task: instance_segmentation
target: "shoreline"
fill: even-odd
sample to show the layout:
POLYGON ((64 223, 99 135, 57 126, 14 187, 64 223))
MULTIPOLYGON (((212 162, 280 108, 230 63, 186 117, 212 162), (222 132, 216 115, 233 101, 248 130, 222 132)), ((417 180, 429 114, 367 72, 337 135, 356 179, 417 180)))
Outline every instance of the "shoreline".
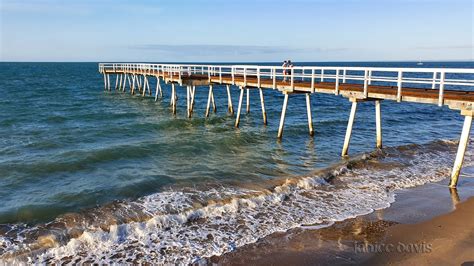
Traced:
MULTIPOLYGON (((291 213, 286 221, 292 221, 304 213, 309 213, 307 225, 297 228, 268 223, 274 217, 283 220, 277 213, 284 214, 287 209, 271 208, 267 205, 257 213, 251 211, 253 207, 245 210, 251 224, 253 217, 257 215, 258 223, 270 226, 263 229, 276 232, 255 237, 240 245, 232 246, 220 252, 207 253, 189 263, 209 263, 241 265, 246 264, 314 264, 362 263, 373 258, 378 251, 372 251, 367 247, 385 245, 384 240, 390 228, 398 224, 418 223, 451 211, 456 204, 474 195, 474 167, 467 166, 464 170, 458 193, 451 193, 447 187, 448 179, 433 183, 429 183, 416 187, 421 182, 440 180, 446 171, 433 165, 433 161, 421 160, 416 161, 422 168, 415 168, 419 174, 398 183, 399 177, 405 177, 405 169, 392 162, 390 158, 414 160, 412 156, 407 158, 401 156, 406 149, 416 154, 426 151, 436 150, 440 159, 449 147, 443 140, 441 149, 437 148, 440 143, 436 142, 419 147, 413 145, 398 147, 390 150, 394 155, 385 161, 380 159, 373 153, 348 161, 346 166, 349 171, 333 173, 340 168, 337 164, 314 175, 320 178, 326 173, 336 175, 335 183, 346 184, 354 184, 362 189, 350 192, 348 196, 337 197, 339 190, 320 191, 325 197, 310 193, 312 187, 304 193, 314 200, 295 202, 297 212, 291 213), (358 210, 364 210, 343 216, 330 215, 348 208, 358 210), (319 217, 318 209, 327 214, 318 220, 326 223, 321 225, 314 217, 319 217), (378 190, 364 190, 372 185, 377 185, 378 190), (369 204, 375 202, 387 202, 387 204, 369 204), (405 188, 393 188, 397 185, 405 188), (385 208, 374 211, 373 208, 385 208), (294 228, 285 232, 286 228, 294 228), (390 176, 384 173, 390 171, 390 176)), ((74 233, 73 240, 59 244, 63 236, 51 234, 38 240, 39 247, 49 248, 41 260, 48 262, 69 262, 77 257, 76 261, 91 262, 104 260, 120 262, 145 262, 149 260, 165 260, 166 250, 157 255, 156 250, 160 250, 160 242, 153 237, 141 242, 121 242, 114 239, 138 239, 143 235, 155 232, 155 226, 147 227, 153 215, 141 220, 135 220, 137 211, 134 207, 160 206, 164 199, 157 196, 150 201, 143 201, 144 205, 125 205, 135 210, 130 216, 114 216, 120 203, 116 206, 106 206, 100 209, 98 214, 109 214, 105 220, 96 220, 100 215, 89 214, 82 216, 69 215, 61 221, 70 229, 77 225, 79 230, 68 230, 74 233), (92 217, 90 228, 100 228, 103 230, 82 230, 83 222, 92 217), (90 256, 80 250, 91 249, 93 245, 99 251, 90 256), (102 249, 104 239, 110 246, 102 249), (127 221, 122 223, 116 226, 115 221, 127 221), (156 257, 145 257, 151 254, 156 257), (139 250, 138 255, 132 254, 139 250)), ((207 233, 207 244, 228 243, 225 239, 219 242, 220 233, 228 231, 205 224, 205 220, 194 220, 201 215, 197 212, 198 216, 186 215, 186 220, 177 220, 182 226, 171 227, 166 223, 162 223, 169 228, 165 232, 171 231, 175 228, 188 228, 187 234, 195 234, 197 228, 204 228, 203 232, 207 233)), ((304 178, 284 182, 282 186, 275 189, 276 193, 292 193, 282 189, 283 185, 301 186, 310 185, 304 178)), ((190 239, 202 239, 202 232, 195 235, 190 235, 190 239)), ((255 227, 249 227, 250 234, 258 232, 255 227)), ((178 250, 176 258, 181 258, 182 251, 178 250)), ((284 200, 288 206, 293 207, 290 200, 284 200)), ((223 200, 224 206, 234 206, 223 200)), ((172 203, 181 198, 172 197, 172 203)), ((57 224, 52 224, 53 229, 57 229, 57 224)), ((435 161, 444 163, 446 159, 435 161)), ((221 206, 212 202, 211 206, 221 206)), ((222 225, 222 217, 217 216, 222 225)), ((182 231, 175 234, 183 235, 182 231)), ((203 206, 197 205, 198 210, 203 206)))
POLYGON ((389 265, 420 265, 428 264, 459 265, 467 261, 474 261, 474 255, 470 254, 474 247, 474 194, 474 186, 473 167, 464 169, 469 175, 461 176, 459 190, 450 190, 447 186, 449 179, 405 190, 396 193, 396 200, 390 207, 375 211, 369 214, 337 222, 325 228, 303 227, 280 233, 276 233, 228 253, 208 259, 208 263, 215 263, 221 265, 295 265, 317 265, 340 264, 389 265))
POLYGON ((409 224, 400 224, 388 229, 384 243, 388 247, 395 247, 395 250, 382 250, 363 264, 376 265, 384 264, 399 265, 461 265, 467 262, 474 264, 474 255, 472 251, 474 247, 474 226, 472 222, 474 219, 474 197, 470 197, 467 201, 457 204, 454 211, 434 218, 424 222, 411 225, 409 224), (402 246, 405 243, 414 243, 411 247, 406 245, 402 246))

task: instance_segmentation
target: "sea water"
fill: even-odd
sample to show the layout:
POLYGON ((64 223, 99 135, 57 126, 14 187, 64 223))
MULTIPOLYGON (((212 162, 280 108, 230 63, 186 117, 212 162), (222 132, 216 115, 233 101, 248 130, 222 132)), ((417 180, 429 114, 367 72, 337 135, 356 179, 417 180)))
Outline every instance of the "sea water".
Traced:
MULTIPOLYGON (((340 155, 351 103, 340 96, 317 94, 311 96, 315 136, 309 137, 304 96, 290 95, 283 138, 279 142, 276 137, 283 98, 278 91, 264 90, 268 125, 263 125, 258 92, 250 89, 250 114, 243 111, 239 129, 234 128, 235 117, 227 112, 227 94, 224 86, 214 86, 217 113, 204 117, 208 88, 197 86, 194 116, 190 120, 186 115, 186 89, 177 87, 179 100, 176 117, 170 110, 170 86, 163 84, 164 98, 155 102, 153 97, 132 96, 128 93, 103 91, 103 78, 98 72, 98 63, 0 63, 0 262, 129 262, 186 263, 198 262, 204 258, 230 251, 273 233, 305 225, 325 225, 386 207, 394 200, 395 191, 446 179, 452 166, 463 117, 456 111, 434 105, 382 101, 382 119, 384 150, 375 150, 375 108, 373 102, 362 103, 358 106, 348 159, 342 159, 340 155)), ((380 63, 305 63, 299 65, 331 65, 397 67, 420 67, 412 62, 384 62, 380 63)), ((426 62, 423 67, 474 68, 473 62, 426 62)), ((466 154, 465 165, 473 163, 471 144, 466 154)), ((233 87, 231 91, 235 109, 238 99, 238 89, 233 87)), ((156 86, 156 80, 151 80, 152 89, 156 86)))

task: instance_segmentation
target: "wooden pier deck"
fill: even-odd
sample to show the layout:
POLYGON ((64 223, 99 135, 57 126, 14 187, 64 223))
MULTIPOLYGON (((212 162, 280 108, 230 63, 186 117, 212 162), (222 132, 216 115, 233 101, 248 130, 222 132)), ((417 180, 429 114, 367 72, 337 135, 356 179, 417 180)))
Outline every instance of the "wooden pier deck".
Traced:
POLYGON ((110 75, 115 75, 115 89, 126 91, 127 84, 132 94, 139 93, 143 95, 152 93, 148 80, 151 76, 158 80, 155 92, 155 100, 162 95, 161 81, 171 84, 170 106, 176 114, 176 85, 187 87, 187 113, 189 118, 193 114, 195 86, 205 86, 210 88, 205 116, 209 115, 211 104, 215 111, 213 85, 226 85, 229 112, 234 113, 231 97, 231 86, 236 86, 240 91, 235 126, 239 126, 240 117, 244 95, 247 91, 247 109, 249 106, 249 89, 259 89, 264 125, 267 121, 263 89, 277 90, 285 95, 283 103, 278 134, 278 138, 282 137, 289 94, 305 95, 306 99, 309 133, 313 136, 313 131, 310 96, 315 93, 321 93, 339 95, 346 98, 352 102, 345 138, 341 155, 347 156, 358 102, 373 101, 375 105, 376 135, 376 148, 382 148, 381 100, 391 100, 399 102, 409 102, 447 106, 452 109, 459 110, 465 119, 451 178, 450 187, 456 187, 469 138, 474 110, 474 69, 428 68, 394 68, 352 67, 300 67, 286 68, 274 66, 240 65, 207 65, 115 63, 111 64, 99 64, 99 71, 104 77, 104 88, 111 91, 110 75))

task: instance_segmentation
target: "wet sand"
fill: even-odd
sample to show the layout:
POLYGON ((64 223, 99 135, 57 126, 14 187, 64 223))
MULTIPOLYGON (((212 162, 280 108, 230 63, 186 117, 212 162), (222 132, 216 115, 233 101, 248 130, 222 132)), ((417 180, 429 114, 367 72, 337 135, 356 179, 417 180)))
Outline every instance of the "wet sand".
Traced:
POLYGON ((474 197, 472 197, 464 203, 458 204, 453 212, 432 219, 424 222, 413 225, 399 225, 389 229, 386 236, 384 243, 395 247, 401 243, 411 243, 420 244, 418 250, 407 247, 400 248, 401 252, 387 252, 379 253, 368 261, 369 264, 418 265, 460 265, 469 261, 474 266, 474 197))
POLYGON ((447 186, 448 180, 402 191, 396 194, 396 202, 386 209, 376 211, 370 214, 335 223, 328 227, 316 229, 311 227, 300 228, 280 233, 273 234, 252 244, 243 247, 219 257, 212 257, 209 262, 224 265, 325 265, 354 264, 377 265, 459 265, 474 260, 474 178, 472 174, 474 169, 467 169, 468 176, 461 176, 458 190, 450 190, 447 186))

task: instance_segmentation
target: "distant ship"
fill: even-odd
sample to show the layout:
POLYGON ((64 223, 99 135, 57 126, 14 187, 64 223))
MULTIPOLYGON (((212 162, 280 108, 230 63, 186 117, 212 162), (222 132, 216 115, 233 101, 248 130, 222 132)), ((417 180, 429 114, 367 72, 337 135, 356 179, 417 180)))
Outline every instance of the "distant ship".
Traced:
POLYGON ((417 63, 417 65, 423 65, 423 61, 422 63, 421 58, 417 63))

